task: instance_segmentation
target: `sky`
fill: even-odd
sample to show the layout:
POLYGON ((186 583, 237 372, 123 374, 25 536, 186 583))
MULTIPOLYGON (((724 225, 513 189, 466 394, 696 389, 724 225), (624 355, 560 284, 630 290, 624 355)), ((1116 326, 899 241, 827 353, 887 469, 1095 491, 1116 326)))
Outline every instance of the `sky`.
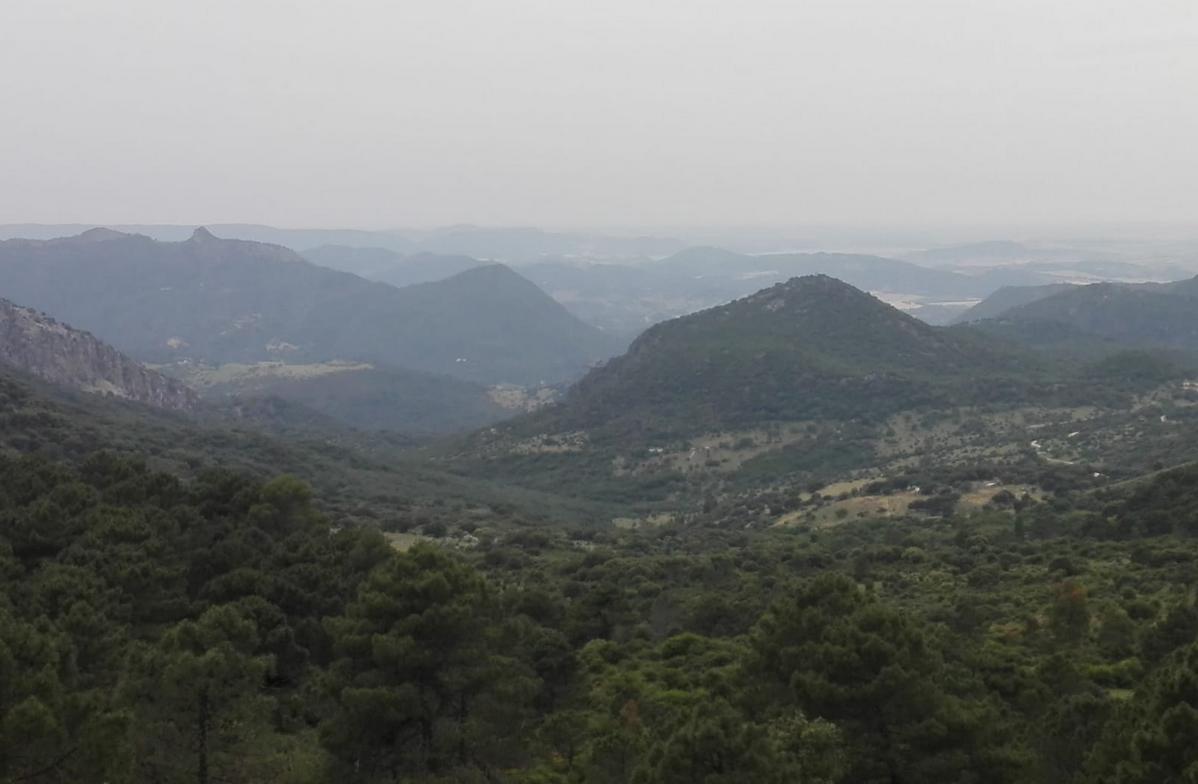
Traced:
POLYGON ((466 223, 555 227, 1032 225, 1125 223, 1198 224, 1198 3, 1193 0, 325 0, 1 0, 0 13, 0 222, 263 223, 291 227, 399 228, 466 223))

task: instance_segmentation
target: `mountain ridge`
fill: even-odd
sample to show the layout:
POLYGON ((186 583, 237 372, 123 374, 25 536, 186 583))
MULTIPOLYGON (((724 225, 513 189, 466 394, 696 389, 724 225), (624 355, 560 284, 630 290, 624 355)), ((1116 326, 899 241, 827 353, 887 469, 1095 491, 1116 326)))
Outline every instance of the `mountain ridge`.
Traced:
POLYGON ((164 364, 187 358, 213 362, 362 360, 455 376, 484 384, 561 382, 582 374, 590 364, 620 350, 619 341, 577 319, 536 286, 508 268, 402 288, 317 266, 283 246, 217 238, 206 230, 198 230, 186 241, 165 244, 146 237, 108 232, 48 240, 11 240, 0 243, 0 292, 84 328, 140 360, 164 364))
POLYGON ((1198 310, 1195 306, 1198 295, 1198 277, 1165 284, 1155 283, 1131 284, 1109 282, 1059 287, 1048 287, 1000 292, 971 312, 980 318, 970 319, 985 329, 1029 329, 1037 325, 1056 325, 1088 338, 1126 347, 1178 349, 1188 351, 1198 351, 1198 310))

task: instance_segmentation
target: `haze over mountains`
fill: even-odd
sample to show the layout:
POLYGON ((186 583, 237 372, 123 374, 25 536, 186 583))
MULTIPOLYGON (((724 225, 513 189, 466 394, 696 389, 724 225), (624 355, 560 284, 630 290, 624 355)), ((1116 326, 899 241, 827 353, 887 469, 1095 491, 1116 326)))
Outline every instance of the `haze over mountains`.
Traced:
POLYGON ((0 270, 0 784, 1198 784, 1198 22, 1196 0, 1020 0, 371 2, 3 0, 0 12, 0 270))
MULTIPOLYGON (((567 255, 584 258, 638 258, 668 255, 685 247, 683 241, 661 237, 623 236, 596 233, 553 232, 531 227, 486 227, 462 225, 430 230, 377 231, 325 229, 285 229, 262 225, 217 223, 207 226, 213 233, 221 237, 281 245, 300 251, 327 245, 384 249, 403 254, 430 253, 442 255, 469 255, 480 259, 517 263, 546 257, 567 255)), ((0 238, 50 239, 81 233, 98 226, 84 224, 0 224, 0 238)), ((192 234, 195 226, 147 224, 107 225, 115 231, 146 236, 162 241, 184 241, 192 234)))
MULTIPOLYGON (((986 266, 952 262, 953 266, 930 267, 883 256, 842 253, 777 253, 746 255, 715 247, 692 247, 667 257, 635 264, 598 264, 566 260, 546 261, 522 267, 521 272, 583 318, 612 331, 631 335, 651 324, 748 295, 759 288, 797 276, 816 274, 830 275, 875 294, 931 323, 946 323, 1001 287, 1045 284, 1078 278, 1085 280, 1093 273, 1055 264, 1040 268, 1002 263, 986 266)), ((1157 277, 1162 270, 1128 266, 1111 272, 1157 277)))
POLYGON ((184 242, 159 242, 146 237, 95 229, 76 237, 45 241, 11 240, 0 244, 0 288, 16 300, 57 315, 93 332, 136 357, 148 361, 250 362, 282 358, 291 361, 362 360, 451 375, 476 382, 531 384, 564 381, 581 373, 588 365, 617 351, 620 343, 576 319, 530 283, 505 267, 493 265, 473 269, 439 282, 401 289, 313 265, 285 247, 217 238, 201 228, 184 242))
MULTIPOLYGON (((478 781, 484 766, 559 782, 569 744, 580 743, 573 765, 612 782, 609 739, 652 737, 653 753, 618 747, 641 781, 693 781, 694 764, 656 724, 687 728, 709 711, 705 687, 787 695, 765 662, 792 639, 835 653, 795 657, 840 678, 841 662, 859 660, 861 634, 885 651, 915 639, 909 665, 868 670, 867 722, 845 711, 858 697, 779 698, 775 711, 820 710, 818 724, 786 713, 767 733, 753 711, 722 703, 722 726, 760 731, 761 765, 738 758, 741 734, 726 746, 734 781, 808 781, 812 762, 796 763, 788 732, 821 739, 833 782, 967 780, 973 757, 995 725, 1014 738, 1050 736, 1061 650, 1091 663, 1070 675, 1104 713, 1158 691, 1133 687, 1136 677, 1171 678, 1173 651, 1190 644, 1193 460, 1198 459, 1198 330, 1193 329, 1194 282, 1000 289, 971 312, 997 316, 944 328, 913 318, 910 298, 962 297, 994 284, 984 276, 873 256, 805 253, 750 257, 705 247, 625 265, 553 260, 513 269, 464 257, 325 247, 310 256, 359 274, 322 267, 281 246, 217 239, 204 229, 177 243, 95 229, 75 238, 0 242, 0 291, 70 311, 109 332, 188 386, 38 312, 0 301, 0 573, 9 602, 0 604, 0 654, 44 632, 34 653, 107 650, 59 670, 26 653, 6 659, 23 695, 53 676, 67 693, 100 693, 128 714, 45 707, 42 723, 16 723, 36 695, 5 711, 0 738, 48 726, 31 754, 0 757, 0 772, 58 765, 85 780, 100 751, 79 767, 62 743, 100 722, 115 749, 140 749, 139 770, 261 771, 272 781, 305 764, 321 780, 394 781, 398 763, 360 764, 404 748, 405 780, 478 781), (176 666, 218 650, 241 686, 218 693, 232 720, 208 747, 159 733, 165 716, 195 728, 195 673, 185 669, 181 703, 128 696, 129 683, 157 690, 176 666), (1081 577, 1127 618, 1113 643, 1108 620, 1075 619, 1081 577), (414 655, 453 700, 409 703, 414 655), (832 266, 864 286, 902 288, 904 310, 829 274, 775 275, 832 266), (954 670, 907 691, 872 685, 924 666, 954 670), (1027 686, 1014 697, 983 678, 1019 660, 1027 686), (917 752, 874 751, 895 725, 909 738, 932 727, 917 752), (400 706, 429 719, 431 746, 410 744, 400 706), (964 729, 953 699, 993 711, 964 729), (888 700, 895 716, 874 734, 877 701, 888 700), (621 354, 620 330, 651 323, 621 354), (444 748, 434 764, 413 761, 421 748, 444 748), (1156 610, 1128 587, 1152 584, 1156 610), (1075 353, 1044 353, 1048 335, 1075 353), (777 632, 789 604, 801 619, 777 632), (488 751, 507 732, 510 755, 488 751), (286 720, 300 706, 316 719, 286 720)), ((1041 745, 1027 743, 988 779, 998 784, 1053 783, 1036 775, 1041 745)), ((704 732, 703 756, 724 736, 704 732)))
MULTIPOLYGON (((219 239, 206 229, 192 230, 185 240, 169 242, 97 228, 74 237, 0 242, 0 292, 88 329, 140 360, 155 363, 195 384, 209 397, 277 394, 354 426, 430 432, 473 428, 543 403, 554 395, 528 389, 571 382, 595 363, 614 355, 651 325, 737 300, 780 281, 812 274, 832 275, 932 323, 992 317, 1057 292, 1078 268, 1149 275, 1162 269, 1061 248, 1035 248, 1016 243, 987 243, 908 254, 934 267, 882 256, 836 253, 781 253, 748 255, 714 247, 691 247, 662 256, 608 257, 630 250, 628 244, 591 243, 592 258, 544 257, 513 270, 468 255, 435 253, 420 248, 452 249, 450 238, 486 241, 486 231, 464 227, 421 235, 421 243, 393 241, 393 248, 357 243, 378 241, 386 233, 310 231, 288 234, 264 227, 239 227, 242 234, 304 243, 328 238, 348 243, 307 248, 302 255, 276 244, 219 239), (1055 281, 1044 286, 1008 287, 1009 282, 1055 281)), ((1093 317, 1082 324, 1058 319, 1053 345, 1077 345, 1079 340, 1060 336, 1086 333, 1089 354, 1118 338, 1132 347, 1153 343, 1104 333, 1093 317)), ((500 234, 512 249, 516 240, 565 242, 565 236, 505 229, 500 234)), ((1008 340, 1026 341, 1017 327, 985 327, 1008 340)), ((638 250, 673 251, 669 243, 651 243, 638 250)), ((179 236, 178 227, 154 227, 159 235, 179 236)), ((1022 320, 1043 320, 1052 314, 1025 313, 1022 320)), ((1168 309, 1145 316, 1159 319, 1168 309)))

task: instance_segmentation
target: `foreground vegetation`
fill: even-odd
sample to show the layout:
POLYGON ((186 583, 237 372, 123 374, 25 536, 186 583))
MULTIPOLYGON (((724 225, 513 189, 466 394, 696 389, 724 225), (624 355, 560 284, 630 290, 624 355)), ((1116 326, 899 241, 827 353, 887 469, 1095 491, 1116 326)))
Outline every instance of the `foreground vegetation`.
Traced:
POLYGON ((265 482, 211 469, 186 482, 101 452, 74 464, 18 456, 0 462, 0 781, 218 782, 285 781, 734 782, 1190 782, 1198 769, 1198 612, 1194 604, 1196 470, 1181 470, 1117 490, 1078 494, 1065 509, 1045 502, 948 519, 914 518, 752 532, 726 524, 615 532, 475 529, 478 546, 462 555, 428 544, 397 553, 372 527, 341 527, 315 510, 308 486, 284 476, 265 482))

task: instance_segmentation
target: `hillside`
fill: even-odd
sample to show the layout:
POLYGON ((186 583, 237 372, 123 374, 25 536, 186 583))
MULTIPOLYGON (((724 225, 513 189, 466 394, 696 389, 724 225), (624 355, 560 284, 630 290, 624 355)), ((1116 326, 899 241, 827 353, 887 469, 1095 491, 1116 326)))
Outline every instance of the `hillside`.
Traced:
POLYGON ((44 241, 16 240, 0 242, 0 292, 84 328, 140 360, 167 363, 189 358, 216 364, 281 359, 296 363, 351 359, 443 373, 486 384, 557 382, 580 375, 590 363, 616 352, 620 344, 572 316, 537 287, 505 267, 494 266, 472 270, 444 281, 402 289, 314 265, 284 247, 218 238, 200 228, 185 242, 163 242, 97 228, 75 237, 44 241))
POLYGON ((592 510, 556 497, 449 474, 431 464, 420 454, 420 441, 403 436, 355 431, 300 404, 269 396, 233 398, 223 405, 202 402, 186 415, 138 404, 113 396, 91 394, 43 381, 28 373, 0 366, 0 455, 25 454, 79 465, 99 451, 140 462, 180 477, 194 478, 208 471, 236 471, 261 479, 289 473, 311 484, 322 496, 321 506, 337 523, 385 527, 401 520, 454 520, 467 508, 475 519, 499 519, 517 514, 522 522, 543 520, 553 514, 562 519, 588 519, 592 510))
POLYGON ((198 395, 182 383, 146 368, 88 333, 74 329, 34 310, 0 299, 0 364, 22 371, 48 382, 88 392, 117 397, 165 409, 183 411, 195 409, 198 395))
MULTIPOLYGON (((1195 424, 1188 367, 1172 357, 1093 340, 1092 351, 1063 358, 1021 346, 1018 335, 991 334, 974 326, 932 327, 859 290, 827 276, 808 276, 772 286, 749 297, 651 327, 621 356, 592 371, 568 391, 560 404, 479 432, 444 451, 442 458, 458 472, 635 510, 631 516, 655 525, 659 515, 688 517, 717 503, 731 510, 758 503, 760 494, 779 492, 790 498, 803 487, 892 478, 904 499, 875 497, 871 512, 897 502, 955 506, 955 500, 924 499, 917 487, 937 487, 942 476, 960 473, 965 483, 1000 474, 1026 481, 1097 483, 1107 475, 1130 476, 1159 461, 1197 453, 1186 444, 1195 424)), ((851 504, 838 511, 862 512, 851 504)))
POLYGON ((793 279, 731 303, 657 325, 636 340, 627 353, 589 374, 571 390, 563 407, 545 415, 561 417, 564 426, 591 427, 619 422, 634 428, 688 428, 822 417, 855 418, 885 413, 947 396, 951 388, 969 387, 979 376, 1031 369, 1027 360, 971 332, 933 328, 834 278, 820 275, 793 279))
POLYGON ((954 319, 954 323, 966 323, 999 317, 1008 310, 1038 301, 1073 288, 1072 284, 1050 284, 1039 286, 1006 286, 996 291, 954 319))
POLYGON ((1062 325, 1079 333, 1123 346, 1169 348, 1190 351, 1198 349, 1198 309, 1193 295, 1195 284, 1188 280, 1169 285, 1149 284, 1135 286, 1105 283, 1074 287, 1001 312, 997 319, 1000 323, 1021 324, 1051 324, 1062 325))
MULTIPOLYGON (((453 375, 480 383, 510 383, 538 385, 577 378, 590 365, 618 353, 624 342, 579 320, 535 285, 506 266, 494 264, 468 270, 445 280, 406 287, 386 298, 394 334, 412 337, 388 348, 384 361, 388 364, 453 375)), ((345 332, 338 349, 342 357, 354 350, 356 336, 345 332)))

